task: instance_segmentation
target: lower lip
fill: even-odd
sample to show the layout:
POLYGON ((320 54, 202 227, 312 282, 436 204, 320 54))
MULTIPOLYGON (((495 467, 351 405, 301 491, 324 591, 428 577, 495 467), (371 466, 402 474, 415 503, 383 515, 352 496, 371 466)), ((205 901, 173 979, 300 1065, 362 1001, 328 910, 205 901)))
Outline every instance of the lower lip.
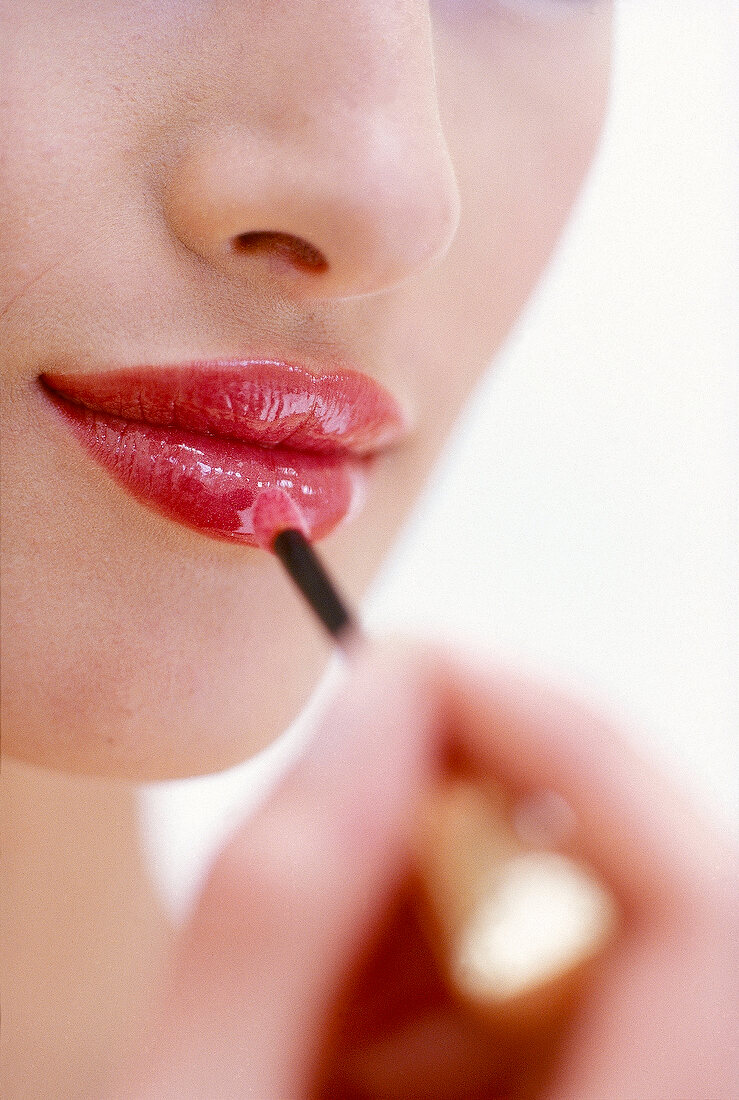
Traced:
POLYGON ((275 448, 271 449, 176 429, 162 428, 94 412, 58 397, 51 398, 83 446, 126 489, 138 499, 175 520, 206 535, 256 547, 251 511, 256 497, 262 490, 278 487, 286 491, 301 508, 311 539, 322 539, 361 504, 369 460, 344 453, 328 454, 275 448))

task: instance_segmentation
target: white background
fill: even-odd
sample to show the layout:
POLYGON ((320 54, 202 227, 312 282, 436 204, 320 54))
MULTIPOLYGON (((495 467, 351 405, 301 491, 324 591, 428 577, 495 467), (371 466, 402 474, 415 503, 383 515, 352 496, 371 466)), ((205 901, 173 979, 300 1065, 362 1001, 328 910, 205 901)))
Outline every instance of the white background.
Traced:
MULTIPOLYGON (((550 271, 459 430, 364 610, 370 626, 409 628, 464 640, 561 683, 613 714, 721 826, 739 823, 739 584, 738 459, 737 195, 736 28, 731 0, 623 0, 619 11, 612 109, 599 159, 550 271), (484 502, 477 495, 482 470, 485 483, 484 502)), ((204 858, 293 746, 289 737, 257 761, 219 777, 151 787, 142 794, 144 825, 158 879, 176 912, 189 896, 204 858)))

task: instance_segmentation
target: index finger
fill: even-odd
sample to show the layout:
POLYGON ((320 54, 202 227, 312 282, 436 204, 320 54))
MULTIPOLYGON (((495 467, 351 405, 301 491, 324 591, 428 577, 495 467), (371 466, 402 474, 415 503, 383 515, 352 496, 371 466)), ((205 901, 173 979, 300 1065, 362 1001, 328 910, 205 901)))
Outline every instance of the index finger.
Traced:
POLYGON ((517 672, 472 658, 454 657, 439 651, 433 657, 435 688, 442 703, 445 741, 481 772, 498 780, 514 798, 552 790, 563 797, 574 812, 575 828, 567 843, 568 852, 597 869, 625 903, 641 908, 659 903, 673 909, 677 903, 724 886, 730 877, 732 861, 728 843, 722 844, 685 798, 675 791, 658 769, 638 752, 631 741, 595 710, 517 672))

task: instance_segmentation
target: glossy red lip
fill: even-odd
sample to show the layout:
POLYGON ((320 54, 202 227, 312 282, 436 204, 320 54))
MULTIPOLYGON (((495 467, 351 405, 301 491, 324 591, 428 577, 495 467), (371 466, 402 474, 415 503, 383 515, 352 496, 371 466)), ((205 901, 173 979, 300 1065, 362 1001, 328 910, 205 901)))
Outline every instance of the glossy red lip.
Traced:
POLYGON ((250 514, 256 494, 265 488, 280 487, 293 497, 303 511, 312 538, 323 538, 360 502, 370 457, 398 440, 407 431, 407 420, 399 404, 385 388, 361 373, 347 369, 319 372, 277 361, 248 360, 76 373, 46 372, 40 380, 77 437, 117 481, 142 500, 180 522, 216 537, 256 545, 250 514))

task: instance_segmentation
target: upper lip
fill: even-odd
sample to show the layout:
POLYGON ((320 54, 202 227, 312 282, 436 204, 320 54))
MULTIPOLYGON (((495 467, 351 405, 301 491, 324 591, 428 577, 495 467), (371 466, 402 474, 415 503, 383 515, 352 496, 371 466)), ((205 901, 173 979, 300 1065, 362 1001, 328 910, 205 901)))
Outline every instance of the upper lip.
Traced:
POLYGON ((117 367, 91 372, 45 372, 40 379, 53 393, 99 413, 162 427, 186 430, 269 447, 285 447, 296 450, 367 455, 393 444, 409 429, 408 417, 399 402, 384 386, 363 373, 345 367, 314 370, 296 363, 255 357, 251 359, 221 359, 162 366, 117 367))

